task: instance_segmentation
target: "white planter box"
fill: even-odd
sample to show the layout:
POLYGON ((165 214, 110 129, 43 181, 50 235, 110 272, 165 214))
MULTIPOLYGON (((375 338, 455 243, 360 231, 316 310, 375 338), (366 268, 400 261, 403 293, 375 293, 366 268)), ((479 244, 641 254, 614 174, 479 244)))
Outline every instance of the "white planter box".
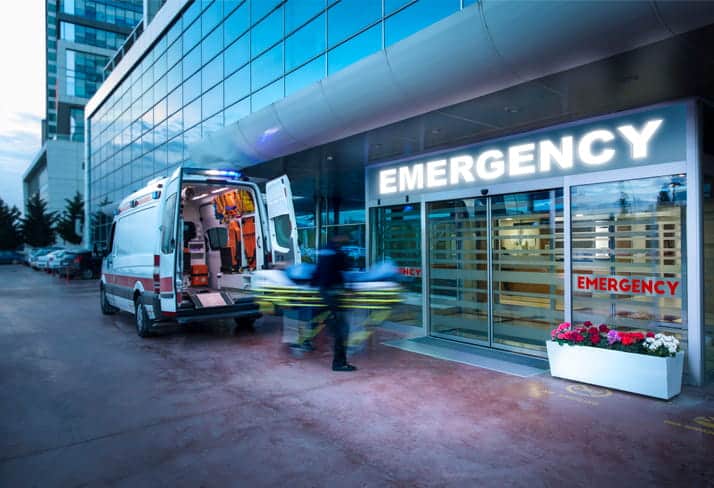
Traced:
POLYGON ((630 353, 587 346, 561 345, 553 341, 547 341, 547 349, 551 376, 664 399, 669 399, 681 393, 684 354, 681 350, 673 357, 660 357, 643 354, 630 353))

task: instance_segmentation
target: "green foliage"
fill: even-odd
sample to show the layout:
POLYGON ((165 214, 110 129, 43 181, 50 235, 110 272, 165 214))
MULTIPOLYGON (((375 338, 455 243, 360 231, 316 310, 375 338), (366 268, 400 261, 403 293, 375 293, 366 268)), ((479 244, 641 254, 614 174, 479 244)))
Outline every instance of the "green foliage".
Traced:
POLYGON ((110 204, 112 202, 105 198, 98 205, 98 210, 92 213, 91 218, 91 222, 92 242, 97 243, 105 243, 109 239, 108 232, 113 219, 113 216, 102 211, 102 208, 110 204))
POLYGON ((10 208, 0 197, 0 249, 5 250, 13 250, 19 247, 22 243, 22 238, 19 225, 20 213, 16 206, 10 208))
POLYGON ((46 202, 40 198, 39 194, 35 194, 27 201, 27 213, 21 220, 20 228, 24 241, 31 246, 36 247, 46 247, 54 244, 56 235, 54 224, 55 224, 56 216, 55 212, 48 212, 46 202))
POLYGON ((72 244, 80 244, 82 240, 82 236, 75 233, 75 223, 77 220, 81 223, 80 228, 84 226, 84 203, 80 193, 76 192, 75 196, 71 199, 65 199, 66 206, 60 218, 57 223, 57 232, 63 240, 72 244))

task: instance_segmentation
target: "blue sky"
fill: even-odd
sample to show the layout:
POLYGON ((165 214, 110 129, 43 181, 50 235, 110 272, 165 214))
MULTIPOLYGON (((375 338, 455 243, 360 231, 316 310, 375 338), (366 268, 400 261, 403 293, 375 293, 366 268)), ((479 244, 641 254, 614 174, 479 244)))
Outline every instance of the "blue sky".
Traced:
POLYGON ((41 132, 40 122, 44 117, 45 81, 44 0, 1 0, 0 6, 0 64, 3 68, 0 78, 0 197, 8 203, 22 209, 22 175, 40 146, 41 132))

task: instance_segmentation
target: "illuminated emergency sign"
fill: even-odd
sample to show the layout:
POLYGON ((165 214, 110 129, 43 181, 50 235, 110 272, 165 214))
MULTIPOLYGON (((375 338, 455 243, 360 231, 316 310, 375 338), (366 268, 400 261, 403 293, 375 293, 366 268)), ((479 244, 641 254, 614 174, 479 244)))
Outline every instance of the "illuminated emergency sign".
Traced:
POLYGON ((681 296, 680 285, 679 280, 627 276, 608 276, 586 275, 574 275, 575 288, 579 291, 593 291, 618 294, 641 294, 639 295, 681 296))
POLYGON ((565 175, 658 163, 684 161, 686 157, 686 105, 678 104, 645 110, 627 115, 617 115, 593 121, 582 121, 565 128, 554 128, 479 144, 417 160, 405 161, 367 169, 368 198, 379 198, 476 186, 482 188, 490 184, 533 178, 565 175))

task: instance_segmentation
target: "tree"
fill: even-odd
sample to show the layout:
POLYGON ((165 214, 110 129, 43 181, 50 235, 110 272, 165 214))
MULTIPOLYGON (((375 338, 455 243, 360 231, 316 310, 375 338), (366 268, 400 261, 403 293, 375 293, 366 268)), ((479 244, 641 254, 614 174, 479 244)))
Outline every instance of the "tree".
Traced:
POLYGON ((57 223, 57 232, 63 240, 72 244, 80 244, 82 240, 81 230, 79 236, 76 232, 76 221, 80 221, 80 230, 84 224, 84 203, 80 193, 76 192, 75 196, 71 199, 65 199, 66 206, 60 218, 57 223))
POLYGON ((20 246, 22 242, 19 223, 20 212, 15 205, 11 209, 0 197, 0 249, 5 250, 13 250, 20 246))
POLYGON ((21 220, 21 230, 24 241, 31 246, 36 247, 45 247, 54 243, 56 234, 55 228, 56 212, 47 212, 47 204, 44 200, 40 198, 39 194, 35 194, 27 201, 27 213, 21 220))
POLYGON ((91 214, 91 223, 92 243, 106 245, 109 238, 109 231, 113 218, 111 214, 106 213, 106 209, 112 202, 105 197, 97 206, 97 210, 91 214))

